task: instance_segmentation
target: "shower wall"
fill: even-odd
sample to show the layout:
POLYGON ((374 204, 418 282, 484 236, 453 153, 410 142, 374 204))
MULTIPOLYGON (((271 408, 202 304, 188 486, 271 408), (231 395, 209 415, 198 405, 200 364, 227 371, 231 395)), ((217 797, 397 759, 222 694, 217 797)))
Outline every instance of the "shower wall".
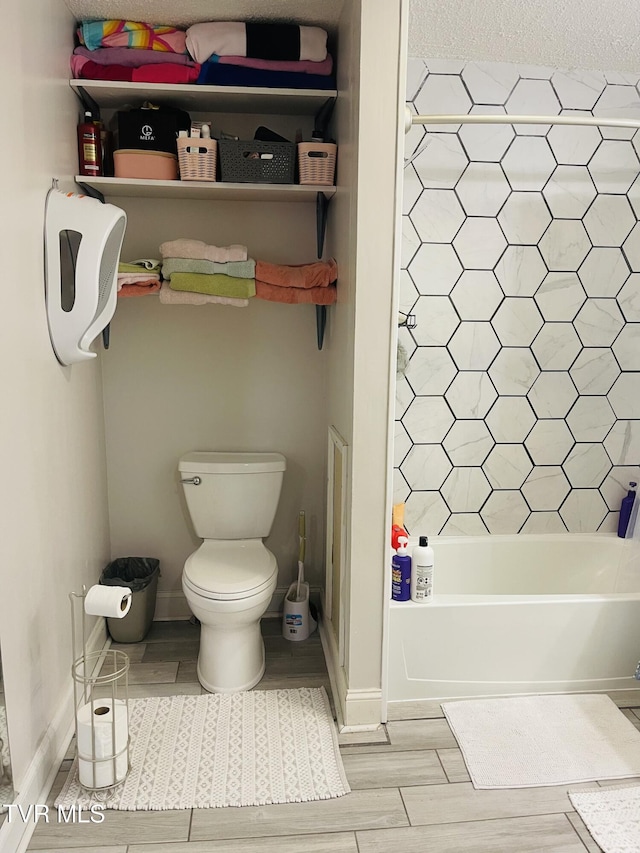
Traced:
MULTIPOLYGON (((394 502, 406 501, 406 525, 411 533, 452 534, 614 531, 628 480, 638 480, 640 448, 640 136, 627 129, 539 125, 432 126, 428 133, 415 126, 407 136, 406 158, 428 145, 405 170, 400 311, 415 314, 417 328, 399 330, 399 344, 410 358, 397 383, 394 502)), ((583 72, 503 64, 413 59, 409 63, 407 100, 417 114, 499 113, 549 115, 576 113, 640 119, 639 74, 583 72)))

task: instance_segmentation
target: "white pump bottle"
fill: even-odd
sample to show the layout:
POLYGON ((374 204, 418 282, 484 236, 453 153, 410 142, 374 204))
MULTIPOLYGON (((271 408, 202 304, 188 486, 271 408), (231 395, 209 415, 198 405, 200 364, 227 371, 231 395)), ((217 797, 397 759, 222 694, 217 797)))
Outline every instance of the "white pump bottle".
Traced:
POLYGON ((411 600, 415 602, 430 603, 433 597, 434 551, 428 544, 428 536, 419 536, 419 545, 414 547, 412 551, 411 574, 411 581, 410 588, 411 600))

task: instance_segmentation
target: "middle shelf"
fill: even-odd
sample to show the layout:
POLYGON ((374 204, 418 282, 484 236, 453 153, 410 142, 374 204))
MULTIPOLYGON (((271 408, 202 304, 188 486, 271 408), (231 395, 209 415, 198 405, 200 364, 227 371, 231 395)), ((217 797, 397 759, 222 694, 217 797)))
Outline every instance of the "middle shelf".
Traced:
POLYGON ((206 182, 171 180, 151 180, 131 178, 76 176, 75 180, 78 184, 90 187, 108 197, 173 198, 179 198, 197 200, 221 200, 291 202, 316 202, 318 192, 323 194, 328 198, 336 193, 336 186, 287 184, 261 184, 218 182, 206 182))

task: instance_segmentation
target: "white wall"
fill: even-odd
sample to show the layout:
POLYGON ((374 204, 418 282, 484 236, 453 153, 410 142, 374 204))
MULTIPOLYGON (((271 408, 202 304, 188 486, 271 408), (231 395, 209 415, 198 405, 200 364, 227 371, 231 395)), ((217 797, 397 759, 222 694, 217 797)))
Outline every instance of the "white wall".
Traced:
POLYGON ((0 543, 0 635, 15 786, 19 789, 47 728, 70 688, 70 630, 68 593, 94 581, 108 556, 108 525, 100 369, 98 361, 64 369, 56 361, 49 340, 45 312, 43 270, 43 220, 45 200, 53 175, 68 182, 76 167, 75 127, 78 120, 77 101, 68 88, 68 56, 72 48, 72 22, 61 3, 51 0, 28 0, 3 6, 8 39, 0 57, 4 122, 0 208, 3 255, 3 306, 0 315, 0 380, 3 398, 0 438, 2 466, 2 533, 0 543))

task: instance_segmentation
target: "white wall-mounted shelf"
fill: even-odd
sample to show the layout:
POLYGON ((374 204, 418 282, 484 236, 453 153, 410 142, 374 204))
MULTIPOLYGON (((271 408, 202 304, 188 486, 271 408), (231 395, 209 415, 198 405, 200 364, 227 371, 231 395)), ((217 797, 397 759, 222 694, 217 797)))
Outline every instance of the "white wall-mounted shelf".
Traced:
POLYGON ((74 91, 83 90, 103 108, 116 109, 128 106, 138 106, 147 100, 159 105, 173 106, 196 112, 210 112, 287 115, 314 115, 328 98, 337 96, 337 90, 276 89, 247 87, 236 87, 182 84, 134 83, 122 81, 96 81, 72 78, 70 85, 74 91))
POLYGON ((203 182, 172 180, 155 180, 122 178, 75 176, 76 182, 90 187, 109 197, 167 198, 176 198, 196 200, 221 200, 283 202, 315 202, 320 191, 328 198, 335 194, 336 186, 313 186, 293 184, 264 184, 217 182, 203 182))

